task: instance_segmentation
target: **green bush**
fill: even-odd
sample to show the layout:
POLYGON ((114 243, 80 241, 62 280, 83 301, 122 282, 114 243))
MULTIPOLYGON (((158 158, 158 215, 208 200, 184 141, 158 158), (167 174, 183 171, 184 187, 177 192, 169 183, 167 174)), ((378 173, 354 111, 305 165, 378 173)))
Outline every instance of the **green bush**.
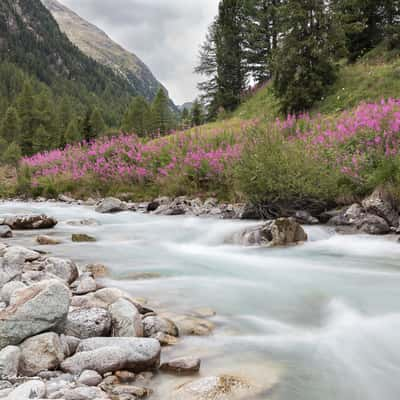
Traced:
POLYGON ((285 202, 311 200, 334 201, 340 193, 339 178, 339 172, 328 168, 324 163, 317 160, 313 160, 307 152, 303 143, 287 141, 279 134, 274 132, 255 130, 252 134, 245 149, 243 157, 236 169, 236 181, 237 189, 256 205, 267 202, 285 202))

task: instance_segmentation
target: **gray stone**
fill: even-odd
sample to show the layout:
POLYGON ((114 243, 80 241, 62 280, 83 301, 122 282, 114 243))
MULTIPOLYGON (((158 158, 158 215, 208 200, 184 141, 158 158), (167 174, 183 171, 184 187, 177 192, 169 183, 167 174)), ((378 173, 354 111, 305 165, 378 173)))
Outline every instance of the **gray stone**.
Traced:
POLYGON ((8 225, 11 229, 16 230, 23 230, 44 229, 48 229, 53 227, 58 223, 55 219, 47 216, 43 214, 41 215, 37 215, 31 214, 33 215, 22 215, 8 216, 2 219, 1 224, 8 225))
POLYGON ((12 391, 7 398, 7 400, 23 400, 40 399, 45 398, 46 390, 46 384, 39 380, 33 380, 24 383, 12 391))
POLYGON ((73 336, 68 336, 63 334, 59 336, 63 347, 63 350, 65 357, 69 357, 75 354, 77 348, 80 342, 80 339, 73 336))
POLYGON ((64 358, 64 349, 61 341, 58 335, 52 332, 50 332, 29 338, 20 345, 21 353, 20 373, 24 376, 36 376, 40 371, 57 370, 64 358))
POLYGON ((13 235, 11 228, 7 225, 0 225, 0 238, 11 238, 13 235))
POLYGON ((0 351, 0 378, 3 379, 15 377, 18 375, 19 368, 21 356, 21 352, 19 348, 15 346, 8 346, 0 351))
POLYGON ((89 400, 100 399, 98 400, 105 399, 103 400, 109 399, 109 398, 106 393, 101 390, 101 389, 93 387, 76 387, 78 388, 70 389, 66 390, 64 394, 64 399, 67 400, 89 400))
POLYGON ((394 207, 394 202, 388 194, 384 190, 377 189, 370 196, 363 200, 362 205, 367 213, 375 215, 384 219, 390 226, 397 227, 399 226, 399 213, 395 206, 394 207))
POLYGON ((199 372, 201 364, 201 360, 197 358, 191 357, 183 357, 175 359, 162 363, 161 367, 160 367, 163 371, 172 373, 181 374, 191 374, 199 372))
POLYGON ((44 271, 52 274, 70 284, 78 278, 79 274, 78 268, 75 263, 68 259, 64 259, 53 257, 46 259, 44 266, 44 271))
POLYGON ((25 284, 19 281, 12 281, 7 283, 1 288, 0 295, 2 301, 6 303, 8 305, 13 294, 15 292, 20 289, 22 289, 26 288, 25 284))
POLYGON ((161 332, 168 335, 176 337, 180 336, 179 335, 179 331, 177 327, 174 322, 166 318, 155 316, 151 316, 143 318, 144 335, 147 337, 154 337, 157 333, 161 332))
POLYGON ((97 386, 101 383, 103 378, 102 377, 98 372, 91 370, 86 370, 81 373, 81 374, 78 380, 78 383, 88 386, 97 386))
POLYGON ((10 345, 15 345, 20 343, 27 338, 55 328, 64 322, 68 313, 70 301, 70 293, 68 288, 58 280, 51 280, 49 281, 44 281, 26 288, 19 290, 15 293, 16 297, 14 305, 9 307, 0 313, 0 349, 10 345))
POLYGON ((121 298, 114 303, 109 307, 109 311, 111 315, 112 321, 112 335, 118 337, 143 337, 143 325, 141 315, 136 307, 132 303, 125 299, 121 298))
POLYGON ((94 338, 82 340, 78 347, 76 354, 62 363, 61 368, 65 371, 77 375, 86 370, 94 370, 101 374, 123 370, 139 372, 155 368, 159 366, 161 348, 159 343, 156 339, 134 338, 94 338))
POLYGON ((81 308, 73 311, 68 314, 67 320, 65 325, 64 334, 82 339, 93 337, 108 336, 111 330, 111 318, 110 314, 107 310, 100 308, 81 308))
POLYGON ((100 213, 113 213, 117 212, 126 211, 127 209, 127 205, 123 202, 121 200, 114 198, 110 197, 101 201, 97 207, 96 206, 96 211, 100 213))
POLYGON ((96 292, 81 296, 74 296, 72 300, 72 305, 75 307, 83 307, 87 308, 92 307, 96 307, 108 309, 109 306, 117 301, 122 298, 130 300, 130 295, 123 291, 119 289, 115 288, 106 288, 95 291, 96 292))
POLYGON ((362 232, 373 235, 384 235, 390 233, 390 227, 388 223, 384 218, 375 215, 369 214, 365 214, 361 220, 357 222, 357 229, 362 232))
POLYGON ((74 295, 83 295, 92 292, 96 291, 97 287, 97 284, 95 280, 87 273, 83 273, 76 281, 75 280, 71 286, 74 295))

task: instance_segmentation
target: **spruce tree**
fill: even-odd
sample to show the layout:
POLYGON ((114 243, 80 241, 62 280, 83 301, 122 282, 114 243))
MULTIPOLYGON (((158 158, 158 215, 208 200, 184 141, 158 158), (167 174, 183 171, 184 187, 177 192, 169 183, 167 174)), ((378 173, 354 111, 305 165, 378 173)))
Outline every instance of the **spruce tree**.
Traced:
POLYGON ((21 134, 19 138, 19 143, 21 150, 24 155, 31 155, 33 150, 32 143, 36 128, 36 123, 34 110, 35 104, 33 90, 32 86, 30 82, 25 82, 23 89, 17 100, 17 105, 18 115, 20 116, 21 124, 21 134))
POLYGON ((172 116, 171 111, 169 105, 169 101, 167 96, 164 90, 160 88, 152 104, 151 108, 152 122, 152 126, 153 134, 159 133, 159 134, 163 135, 169 132, 172 128, 172 116))
POLYGON ((48 131, 46 129, 44 125, 40 124, 38 128, 36 130, 33 139, 32 143, 33 147, 33 152, 36 153, 42 152, 50 149, 51 145, 52 138, 48 131))
POLYGON ((90 117, 89 122, 92 134, 91 135, 90 139, 95 139, 95 138, 100 136, 104 133, 106 129, 106 125, 99 109, 95 108, 90 115, 90 117))
POLYGON ((198 126, 202 125, 204 121, 203 112, 202 106, 198 100, 196 100, 193 105, 191 112, 191 126, 198 126))
POLYGON ((321 99, 329 85, 336 80, 335 56, 341 42, 334 25, 332 10, 326 6, 325 0, 288 0, 282 8, 284 21, 283 28, 284 34, 274 58, 273 79, 275 93, 280 100, 282 111, 286 113, 298 113, 309 109, 316 101, 321 99))
POLYGON ((18 141, 20 137, 21 129, 21 123, 19 117, 15 108, 13 107, 9 107, 5 115, 1 128, 1 137, 6 140, 7 143, 10 143, 14 141, 18 141))
POLYGON ((77 119, 72 119, 68 125, 68 126, 64 134, 64 136, 66 144, 72 144, 81 141, 83 138, 80 132, 80 125, 77 119))
POLYGON ((149 133, 151 122, 151 115, 150 106, 142 96, 134 98, 125 115, 121 127, 124 132, 131 132, 135 133, 139 136, 145 136, 149 133))

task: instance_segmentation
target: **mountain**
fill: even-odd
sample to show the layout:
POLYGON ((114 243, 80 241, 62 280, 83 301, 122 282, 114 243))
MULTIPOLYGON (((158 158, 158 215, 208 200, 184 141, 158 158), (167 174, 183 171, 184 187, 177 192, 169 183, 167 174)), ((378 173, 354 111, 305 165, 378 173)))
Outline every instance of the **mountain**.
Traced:
POLYGON ((153 100, 157 92, 161 85, 154 76, 148 67, 134 54, 126 50, 112 40, 107 34, 72 11, 60 3, 56 0, 41 0, 48 9, 59 24, 60 28, 75 45, 85 54, 103 65, 110 67, 120 76, 127 80, 136 92, 142 95, 148 100, 153 100))
MULTIPOLYGON (((40 0, 0 0, 0 65, 9 64, 14 67, 5 69, 11 73, 3 79, 16 80, 9 75, 15 73, 15 69, 22 71, 31 82, 39 82, 49 87, 56 101, 63 97, 69 97, 74 109, 82 113, 86 110, 95 106, 103 111, 104 118, 109 125, 118 124, 131 97, 137 94, 127 82, 108 68, 98 63, 84 54, 61 32, 57 23, 49 12, 43 5, 40 0)), ((6 97, 9 104, 13 100, 8 93, 0 93, 1 101, 6 97)), ((21 87, 16 87, 14 92, 18 91, 21 87)))
POLYGON ((189 111, 191 111, 193 107, 194 103, 195 102, 187 102, 183 104, 178 106, 179 111, 181 111, 181 112, 185 109, 189 111))

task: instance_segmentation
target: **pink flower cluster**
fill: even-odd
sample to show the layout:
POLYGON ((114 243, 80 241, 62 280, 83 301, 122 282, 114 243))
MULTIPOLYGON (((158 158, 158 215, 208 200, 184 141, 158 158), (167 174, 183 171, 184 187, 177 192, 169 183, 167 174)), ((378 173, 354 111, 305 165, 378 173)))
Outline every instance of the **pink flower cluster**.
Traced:
POLYGON ((89 143, 85 142, 74 145, 69 145, 64 149, 37 154, 31 157, 23 159, 22 163, 32 170, 34 184, 44 177, 68 177, 76 181, 85 178, 92 178, 109 181, 111 180, 137 183, 148 182, 154 182, 171 176, 176 177, 183 176, 198 180, 219 179, 241 155, 242 141, 237 138, 244 136, 244 132, 257 123, 256 121, 247 121, 237 128, 223 129, 216 129, 204 132, 200 129, 190 132, 179 132, 147 142, 140 139, 134 135, 124 135, 108 138, 102 138, 89 143))
POLYGON ((379 103, 362 103, 354 111, 342 113, 338 118, 329 118, 319 115, 313 119, 308 115, 303 115, 299 117, 290 116, 285 120, 276 120, 276 126, 280 132, 293 141, 299 140, 305 143, 310 155, 339 169, 345 174, 354 178, 360 178, 371 169, 375 168, 382 159, 396 156, 400 154, 400 100, 389 99, 388 101, 383 100, 379 103))

